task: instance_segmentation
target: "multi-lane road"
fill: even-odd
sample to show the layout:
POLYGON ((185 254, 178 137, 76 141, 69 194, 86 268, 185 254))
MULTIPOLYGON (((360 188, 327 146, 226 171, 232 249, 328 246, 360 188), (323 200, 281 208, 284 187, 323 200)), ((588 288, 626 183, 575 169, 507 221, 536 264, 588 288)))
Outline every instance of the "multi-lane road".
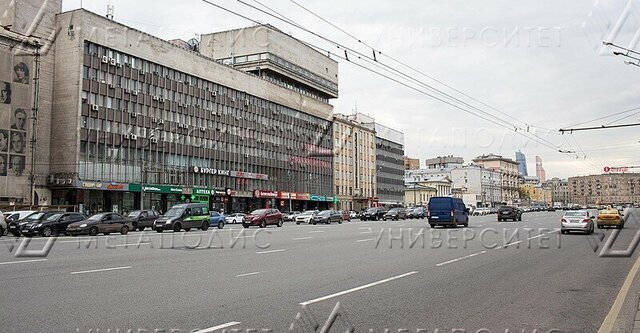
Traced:
MULTIPOLYGON (((593 332, 611 327, 617 332, 630 332, 637 309, 637 284, 632 280, 638 253, 623 258, 598 256, 602 246, 613 231, 597 229, 592 236, 578 234, 560 235, 558 229, 561 212, 525 213, 522 222, 497 222, 495 215, 472 218, 468 229, 430 229, 425 220, 359 222, 325 225, 296 225, 288 222, 282 228, 248 229, 229 224, 223 229, 177 233, 133 232, 126 236, 59 237, 45 257, 15 257, 22 238, 4 237, 0 239, 0 328, 4 332, 284 332, 319 332, 334 309, 339 313, 330 332, 345 332, 351 325, 358 332, 593 332)), ((638 230, 639 214, 630 215, 613 248, 626 249, 638 230)), ((46 239, 34 238, 27 248, 41 248, 47 243, 46 239)))

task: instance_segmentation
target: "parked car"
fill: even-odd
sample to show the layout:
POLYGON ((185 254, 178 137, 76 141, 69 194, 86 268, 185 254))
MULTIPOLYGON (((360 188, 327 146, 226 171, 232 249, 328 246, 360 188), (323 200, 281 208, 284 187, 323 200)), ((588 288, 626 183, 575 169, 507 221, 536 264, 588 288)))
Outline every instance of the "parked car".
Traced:
POLYGON ((243 219, 245 215, 244 213, 233 213, 229 215, 226 215, 225 220, 225 221, 227 224, 231 224, 242 223, 243 219))
POLYGON ((150 210, 135 210, 129 213, 127 217, 132 220, 132 224, 133 228, 132 230, 137 230, 142 231, 148 227, 153 228, 154 221, 161 217, 157 211, 149 209, 150 210))
POLYGON ((4 214, 0 211, 0 237, 4 236, 8 229, 4 214))
POLYGON ((358 213, 354 211, 349 211, 350 220, 351 219, 357 219, 358 217, 358 213))
POLYGON ((581 210, 577 211, 568 211, 564 213, 561 222, 561 234, 569 233, 571 231, 581 231, 590 234, 594 232, 594 219, 595 217, 585 210, 581 210))
POLYGON ((428 221, 432 228, 439 225, 445 227, 456 227, 459 225, 468 226, 469 218, 468 209, 466 208, 462 199, 450 197, 433 197, 429 199, 427 215, 428 221))
POLYGON ((5 220, 7 224, 13 221, 22 219, 36 212, 36 211, 29 210, 27 211, 14 211, 4 212, 3 214, 5 218, 5 220))
POLYGON ((615 227, 620 229, 624 228, 624 220, 616 209, 607 209, 599 211, 597 218, 597 224, 598 228, 611 227, 615 227))
POLYGON ((556 208, 552 206, 550 206, 546 208, 546 211, 549 212, 555 212, 556 208))
POLYGON ((342 223, 342 215, 340 212, 333 210, 323 210, 316 214, 312 217, 311 223, 315 225, 315 224, 320 223, 329 224, 333 222, 336 222, 340 224, 342 223))
POLYGON ((291 221, 293 222, 297 216, 301 214, 301 212, 297 211, 293 211, 288 213, 283 214, 283 220, 286 221, 291 221))
POLYGON ((8 225, 9 230, 15 237, 19 237, 21 234, 21 229, 23 225, 42 221, 51 216, 58 213, 63 213, 63 211, 45 211, 43 212, 35 212, 29 215, 24 218, 19 220, 15 220, 11 221, 8 225))
POLYGON ((341 211, 341 217, 342 221, 345 221, 350 222, 351 220, 351 216, 349 211, 343 210, 345 211, 341 211))
POLYGON ((25 218, 33 214, 37 211, 12 211, 3 213, 5 220, 7 224, 8 232, 17 237, 20 237, 19 226, 16 224, 11 223, 25 218))
POLYGON ((56 236, 60 234, 65 234, 68 226, 72 223, 79 222, 84 220, 88 217, 80 213, 69 213, 61 212, 50 215, 43 220, 30 222, 23 224, 20 230, 21 234, 27 237, 31 237, 39 234, 44 237, 56 236))
POLYGON ((117 213, 109 212, 105 212, 96 214, 84 220, 72 223, 67 226, 66 231, 69 235, 74 236, 85 234, 92 236, 96 236, 100 233, 107 235, 118 232, 123 235, 126 235, 133 227, 131 220, 117 213))
POLYGON ((276 209, 265 208, 267 209, 258 209, 245 216, 243 222, 243 227, 247 228, 250 226, 259 226, 260 228, 264 228, 268 225, 277 225, 278 227, 282 227, 283 223, 282 213, 276 209))
POLYGON ((385 213, 387 212, 385 208, 381 207, 372 207, 366 210, 365 210, 363 214, 362 215, 361 220, 365 221, 370 220, 376 221, 381 219, 383 218, 385 213))
POLYGON ((302 223, 308 224, 311 223, 311 220, 315 214, 316 214, 320 211, 314 210, 308 210, 301 213, 301 214, 296 217, 296 224, 298 224, 298 225, 302 223))
POLYGON ((160 233, 166 230, 172 230, 177 233, 183 229, 188 232, 193 228, 198 228, 204 231, 208 230, 210 223, 209 211, 207 205, 199 203, 191 203, 176 205, 170 209, 161 217, 154 222, 154 229, 160 233))
POLYGON ((426 209, 423 207, 415 207, 408 213, 407 217, 413 219, 421 219, 426 217, 426 209))
POLYGON ((388 219, 395 220, 403 219, 404 221, 406 218, 406 210, 403 208, 392 208, 384 214, 382 219, 385 221, 388 219))
POLYGON ((210 224, 208 224, 212 227, 216 227, 221 230, 224 226, 225 222, 225 218, 224 214, 221 213, 216 211, 211 211, 210 214, 210 224))
POLYGON ((503 206, 499 208, 497 215, 497 220, 500 221, 505 221, 509 220, 518 221, 522 221, 522 212, 519 208, 511 206, 503 206))

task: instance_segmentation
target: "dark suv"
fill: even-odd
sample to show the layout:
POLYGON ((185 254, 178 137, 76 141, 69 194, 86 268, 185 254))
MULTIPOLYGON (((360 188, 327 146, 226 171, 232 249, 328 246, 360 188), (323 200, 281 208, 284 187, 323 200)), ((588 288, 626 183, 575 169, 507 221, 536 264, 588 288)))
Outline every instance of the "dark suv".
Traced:
POLYGON ((146 227, 153 228, 154 221, 161 217, 157 211, 153 210, 135 210, 130 212, 127 217, 132 220, 133 230, 143 231, 146 227))
POLYGON ((385 208, 381 207, 373 207, 368 209, 362 214, 361 221, 373 220, 377 221, 383 218, 385 213, 387 212, 385 208))
POLYGON ((518 208, 510 206, 503 206, 499 208, 498 213, 498 221, 505 221, 509 219, 513 220, 514 221, 522 221, 522 211, 518 208))

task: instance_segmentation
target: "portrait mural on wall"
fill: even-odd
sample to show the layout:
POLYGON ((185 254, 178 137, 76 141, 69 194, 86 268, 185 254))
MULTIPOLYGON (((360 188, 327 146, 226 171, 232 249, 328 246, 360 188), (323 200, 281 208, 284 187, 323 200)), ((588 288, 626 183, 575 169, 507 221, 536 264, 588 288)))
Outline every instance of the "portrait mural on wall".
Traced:
POLYGON ((5 50, 0 50, 0 190, 0 196, 19 197, 23 196, 21 188, 28 185, 27 158, 29 149, 28 142, 30 138, 30 116, 33 90, 32 89, 32 69, 33 59, 29 56, 16 56, 5 50))

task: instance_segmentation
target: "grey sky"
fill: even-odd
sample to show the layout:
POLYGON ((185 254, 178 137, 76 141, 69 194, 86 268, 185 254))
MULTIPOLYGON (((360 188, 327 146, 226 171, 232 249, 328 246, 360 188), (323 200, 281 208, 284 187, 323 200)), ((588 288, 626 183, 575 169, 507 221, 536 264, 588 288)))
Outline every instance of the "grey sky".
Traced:
MULTIPOLYGON (((305 6, 381 51, 523 122, 515 121, 411 71, 405 71, 419 79, 519 126, 526 127, 563 149, 575 151, 584 150, 588 159, 580 151, 577 155, 561 154, 524 137, 340 60, 340 98, 332 102, 335 112, 351 113, 357 104, 358 111, 370 114, 382 123, 405 132, 405 150, 407 155, 421 159, 448 154, 463 156, 467 162, 479 154, 492 152, 513 158, 516 150, 521 149, 527 156, 530 174, 535 174, 535 155, 541 155, 548 177, 598 173, 606 166, 640 165, 638 153, 639 128, 594 131, 559 135, 557 129, 606 115, 640 106, 640 86, 634 83, 640 75, 640 68, 625 65, 622 58, 602 54, 600 48, 602 39, 610 35, 615 43, 629 46, 640 26, 640 1, 632 1, 632 12, 626 21, 619 20, 628 1, 565 0, 514 1, 510 0, 461 1, 444 0, 417 1, 322 1, 296 0, 305 6), (612 34, 617 22, 624 23, 616 34, 612 34)), ((198 0, 165 1, 84 0, 84 8, 105 15, 107 4, 115 5, 115 20, 166 39, 195 37, 195 33, 205 33, 252 25, 247 21, 198 0)), ((260 1, 310 29, 369 55, 371 50, 305 12, 288 0, 260 1)), ((295 36, 336 53, 343 53, 333 46, 291 26, 230 0, 211 1, 265 23, 269 23, 295 36)), ((64 10, 79 8, 80 0, 64 0, 64 10)), ((640 112, 634 112, 618 123, 638 122, 640 112)), ((380 61, 400 69, 398 65, 381 55, 380 61)), ((612 117, 589 125, 602 125, 621 117, 612 117)))

